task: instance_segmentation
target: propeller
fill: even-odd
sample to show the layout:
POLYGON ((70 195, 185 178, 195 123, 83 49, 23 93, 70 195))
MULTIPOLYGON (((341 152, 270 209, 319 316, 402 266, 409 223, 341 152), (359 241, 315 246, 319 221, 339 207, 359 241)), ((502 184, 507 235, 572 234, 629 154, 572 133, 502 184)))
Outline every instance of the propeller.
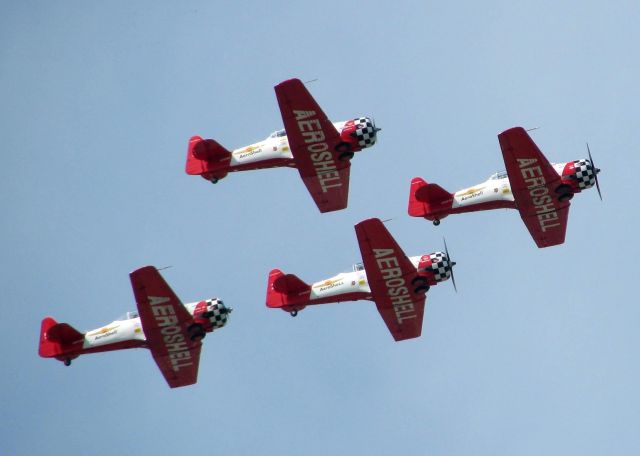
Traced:
POLYGON ((452 261, 449 254, 446 242, 446 240, 443 236, 445 251, 447 258, 450 264, 450 273, 453 286, 455 291, 457 292, 457 288, 456 286, 455 279, 453 271, 453 267, 456 265, 456 262, 452 261))
POLYGON ((376 125, 377 125, 375 121, 375 118, 371 117, 371 118, 375 132, 381 131, 382 129, 377 127, 376 125))
POLYGON ((594 174, 596 186, 599 196, 602 202, 602 197, 601 190, 599 184, 598 177, 598 173, 601 171, 595 165, 591 155, 590 149, 588 143, 586 143, 587 148, 589 157, 591 164, 594 169, 594 174))

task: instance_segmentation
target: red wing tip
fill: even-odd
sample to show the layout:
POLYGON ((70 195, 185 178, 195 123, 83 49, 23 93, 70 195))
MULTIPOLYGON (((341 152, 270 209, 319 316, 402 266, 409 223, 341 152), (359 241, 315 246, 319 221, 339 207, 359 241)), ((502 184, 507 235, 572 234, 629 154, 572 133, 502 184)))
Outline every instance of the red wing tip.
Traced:
POLYGON ((129 273, 130 276, 137 274, 150 270, 157 271, 157 268, 154 266, 148 265, 139 268, 129 273))
POLYGON ((514 126, 514 127, 507 129, 500 133, 499 136, 506 135, 517 132, 525 132, 526 134, 526 130, 523 127, 519 126, 514 126))
POLYGON ((288 85, 295 84, 302 84, 302 82, 300 79, 296 78, 290 78, 292 79, 288 79, 279 83, 275 86, 276 88, 288 85))
POLYGON ((380 224, 382 223, 379 218, 370 218, 365 220, 364 220, 356 224, 355 227, 363 226, 373 224, 380 224))

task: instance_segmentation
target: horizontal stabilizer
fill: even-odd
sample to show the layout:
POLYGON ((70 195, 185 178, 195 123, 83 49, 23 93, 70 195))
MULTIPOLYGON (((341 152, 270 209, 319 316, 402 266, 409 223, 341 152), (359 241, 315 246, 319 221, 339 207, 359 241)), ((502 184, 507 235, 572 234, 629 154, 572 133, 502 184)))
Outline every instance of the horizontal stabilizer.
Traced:
POLYGON ((212 139, 204 139, 199 136, 192 136, 189 142, 186 169, 186 173, 192 175, 196 175, 205 173, 215 169, 215 165, 231 160, 231 152, 212 139))
POLYGON ((310 289, 310 285, 306 284, 306 283, 296 276, 292 274, 287 274, 281 276, 274 280, 273 285, 273 289, 277 292, 287 294, 294 294, 298 293, 303 292, 310 289))
POLYGON ((49 328, 46 332, 46 336, 49 341, 58 343, 64 345, 70 345, 78 342, 84 340, 84 334, 78 331, 68 324, 66 323, 60 323, 56 325, 49 328))
POLYGON ((429 204, 441 204, 446 201, 452 199, 453 195, 438 185, 433 183, 427 184, 425 181, 425 185, 418 187, 415 192, 415 196, 417 200, 429 204))

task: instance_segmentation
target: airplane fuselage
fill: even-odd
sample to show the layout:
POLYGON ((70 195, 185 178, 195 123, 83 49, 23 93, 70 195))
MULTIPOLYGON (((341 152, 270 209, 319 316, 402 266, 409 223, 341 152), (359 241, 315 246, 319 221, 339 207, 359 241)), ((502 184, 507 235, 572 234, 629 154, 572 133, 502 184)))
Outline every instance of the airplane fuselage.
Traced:
MULTIPOLYGON (((127 312, 125 316, 99 328, 85 332, 81 348, 79 343, 74 352, 68 352, 67 355, 75 355, 108 351, 131 348, 147 348, 146 339, 140 318, 137 316, 137 312, 127 312)), ((186 304, 183 305, 191 315, 195 314, 196 308, 202 306, 205 301, 200 301, 186 304)), ((211 328, 204 328, 209 332, 216 328, 215 327, 211 328)), ((216 297, 211 300, 217 302, 216 297)))
MULTIPOLYGON (((367 300, 373 300, 366 272, 360 263, 353 266, 354 271, 340 273, 330 278, 311 284, 311 290, 307 300, 309 301, 302 304, 308 305, 330 303, 337 303, 346 301, 367 300)), ((417 269, 423 255, 408 258, 417 269)))
MULTIPOLYGON (((295 163, 290 148, 287 136, 284 130, 280 130, 273 133, 264 140, 233 150, 230 159, 223 167, 228 168, 227 172, 277 167, 295 167, 295 163)), ((332 123, 339 132, 344 126, 346 121, 332 123)))
MULTIPOLYGON (((516 206, 508 177, 506 172, 500 172, 493 175, 486 181, 470 187, 462 189, 454 193, 451 208, 447 213, 460 213, 491 209, 508 208, 516 208, 516 206)), ((551 164, 556 172, 560 177, 567 163, 551 164)))

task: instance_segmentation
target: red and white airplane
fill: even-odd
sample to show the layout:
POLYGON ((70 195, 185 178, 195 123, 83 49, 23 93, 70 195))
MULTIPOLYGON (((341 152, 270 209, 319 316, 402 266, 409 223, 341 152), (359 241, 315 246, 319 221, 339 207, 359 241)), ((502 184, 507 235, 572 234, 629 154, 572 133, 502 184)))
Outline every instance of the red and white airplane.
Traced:
POLYGON ((597 175, 600 171, 594 164, 588 148, 589 159, 581 159, 565 163, 551 164, 542 153, 524 129, 520 127, 514 127, 499 134, 498 137, 507 171, 494 174, 486 182, 451 193, 434 183, 428 183, 420 178, 413 178, 411 184, 408 210, 409 216, 420 217, 432 221, 434 225, 439 225, 441 219, 451 214, 503 208, 514 208, 519 210, 521 216, 531 235, 539 248, 562 244, 565 238, 570 201, 575 194, 595 185, 602 200, 597 175))
POLYGON ((451 261, 445 243, 445 252, 437 252, 408 258, 383 224, 379 219, 369 219, 354 225, 363 260, 363 263, 354 264, 352 272, 342 273, 328 279, 311 284, 307 284, 293 274, 286 274, 275 268, 269 274, 266 299, 266 305, 270 308, 280 308, 294 316, 308 305, 312 305, 361 300, 370 300, 375 302, 378 310, 392 335, 396 341, 419 337, 421 335, 426 293, 430 287, 449 278, 453 279, 452 268, 456 263, 451 261))
POLYGON ((139 312, 129 312, 113 322, 100 328, 82 333, 66 323, 58 323, 51 317, 43 318, 41 325, 39 355, 46 358, 56 358, 69 367, 72 359, 85 354, 132 348, 148 348, 166 380, 171 388, 196 384, 202 340, 206 334, 224 326, 232 309, 225 306, 222 300, 214 298, 183 305, 154 266, 146 266, 130 273, 130 277, 139 312))
POLYGON ((291 79, 274 86, 285 129, 272 134, 262 141, 232 151, 228 150, 212 139, 205 139, 195 135, 189 140, 186 168, 186 174, 199 175, 215 184, 230 172, 279 167, 294 167, 298 169, 304 183, 321 212, 341 210, 347 207, 349 183, 350 161, 356 151, 375 145, 378 129, 370 117, 362 117, 347 121, 332 123, 299 79, 291 79))

